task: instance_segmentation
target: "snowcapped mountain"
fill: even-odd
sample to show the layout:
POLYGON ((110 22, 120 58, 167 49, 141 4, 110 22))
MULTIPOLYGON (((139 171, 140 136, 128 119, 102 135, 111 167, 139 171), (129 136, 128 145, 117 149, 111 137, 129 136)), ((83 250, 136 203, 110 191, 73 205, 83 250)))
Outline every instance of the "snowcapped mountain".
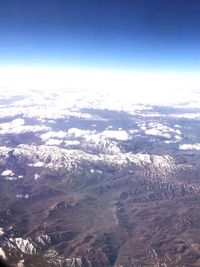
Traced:
POLYGON ((200 258, 199 251, 200 191, 199 146, 200 141, 199 132, 200 128, 198 115, 200 111, 180 106, 160 106, 128 102, 127 106, 121 103, 121 97, 108 110, 112 97, 104 94, 91 95, 87 90, 83 95, 63 90, 63 95, 54 92, 40 93, 36 90, 29 95, 25 92, 15 97, 9 89, 5 94, 7 105, 1 104, 0 127, 0 255, 9 265, 18 267, 37 266, 97 267, 163 266, 167 267, 198 266, 200 258))

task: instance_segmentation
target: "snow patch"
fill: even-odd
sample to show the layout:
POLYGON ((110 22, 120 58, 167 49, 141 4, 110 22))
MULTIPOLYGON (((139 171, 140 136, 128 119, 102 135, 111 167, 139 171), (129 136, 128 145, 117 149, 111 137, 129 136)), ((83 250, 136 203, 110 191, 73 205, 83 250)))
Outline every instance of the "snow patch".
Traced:
POLYGON ((8 169, 8 170, 3 171, 1 174, 1 176, 14 176, 14 172, 13 171, 8 169))
POLYGON ((37 162, 36 162, 32 165, 35 167, 43 167, 44 166, 44 162, 39 161, 37 162))
POLYGON ((19 199, 23 198, 23 195, 22 194, 18 194, 17 193, 16 198, 21 198, 19 199))
POLYGON ((34 173, 34 180, 38 180, 36 179, 40 178, 40 175, 36 173, 35 175, 34 173))
POLYGON ((17 177, 12 177, 6 176, 5 179, 6 180, 10 181, 14 181, 18 179, 17 177))
POLYGON ((0 248, 0 256, 5 260, 6 260, 6 256, 2 248, 0 248))
POLYGON ((23 253, 28 254, 36 254, 36 249, 30 241, 31 240, 20 238, 16 238, 14 239, 10 239, 11 241, 15 243, 15 244, 23 253))
POLYGON ((17 263, 17 267, 24 267, 25 265, 24 264, 24 260, 23 259, 21 260, 17 263))
POLYGON ((0 227, 0 235, 1 237, 4 233, 3 229, 0 227))

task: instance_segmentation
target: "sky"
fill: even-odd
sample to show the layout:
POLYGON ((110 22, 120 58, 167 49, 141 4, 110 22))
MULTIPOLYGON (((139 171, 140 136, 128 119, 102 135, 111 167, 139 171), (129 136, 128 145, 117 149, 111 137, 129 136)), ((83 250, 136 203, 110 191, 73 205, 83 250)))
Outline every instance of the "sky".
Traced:
POLYGON ((180 70, 198 71, 200 67, 200 0, 194 0, 27 0, 0 0, 0 67, 15 66, 71 68, 77 68, 131 70, 180 70))

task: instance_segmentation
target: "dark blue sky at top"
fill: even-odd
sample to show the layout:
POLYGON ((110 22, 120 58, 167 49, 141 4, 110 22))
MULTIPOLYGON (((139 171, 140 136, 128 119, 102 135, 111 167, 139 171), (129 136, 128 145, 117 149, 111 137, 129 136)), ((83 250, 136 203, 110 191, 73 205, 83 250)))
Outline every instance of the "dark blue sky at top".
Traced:
POLYGON ((200 69, 200 0, 195 0, 0 0, 0 65, 65 66, 124 68, 142 68, 193 69, 200 69))

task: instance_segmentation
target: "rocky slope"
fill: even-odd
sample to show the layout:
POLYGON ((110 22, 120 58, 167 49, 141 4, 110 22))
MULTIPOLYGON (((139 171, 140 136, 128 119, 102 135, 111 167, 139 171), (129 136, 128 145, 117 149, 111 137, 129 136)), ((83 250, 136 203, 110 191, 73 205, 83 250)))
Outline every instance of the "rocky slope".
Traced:
POLYGON ((153 266, 183 266, 196 266, 200 260, 198 245, 198 235, 191 244, 191 237, 199 227, 198 218, 200 195, 200 189, 198 185, 185 183, 186 176, 194 172, 196 167, 189 164, 180 163, 171 156, 167 155, 154 155, 139 153, 123 152, 119 149, 116 153, 108 154, 93 154, 80 149, 66 149, 52 146, 36 145, 20 145, 15 148, 4 147, 0 148, 1 160, 1 218, 0 225, 2 229, 0 240, 1 256, 14 266, 61 266, 80 267, 93 266, 97 267, 108 266, 123 267, 148 265, 153 266))

